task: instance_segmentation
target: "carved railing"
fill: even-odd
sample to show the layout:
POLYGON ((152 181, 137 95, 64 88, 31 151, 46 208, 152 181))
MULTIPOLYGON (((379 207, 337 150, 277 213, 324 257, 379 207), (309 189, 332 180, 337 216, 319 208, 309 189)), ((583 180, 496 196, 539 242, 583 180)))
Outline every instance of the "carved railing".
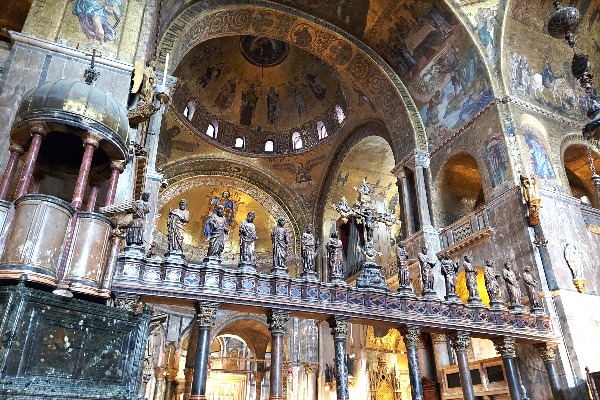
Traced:
POLYGON ((582 213, 583 218, 588 228, 592 232, 600 234, 600 210, 584 204, 581 204, 580 208, 582 213))
POLYGON ((450 225, 442 229, 440 233, 440 241, 443 249, 452 251, 457 251, 466 247, 477 243, 492 235, 494 232, 492 227, 490 226, 488 212, 487 208, 484 207, 466 215, 450 225))

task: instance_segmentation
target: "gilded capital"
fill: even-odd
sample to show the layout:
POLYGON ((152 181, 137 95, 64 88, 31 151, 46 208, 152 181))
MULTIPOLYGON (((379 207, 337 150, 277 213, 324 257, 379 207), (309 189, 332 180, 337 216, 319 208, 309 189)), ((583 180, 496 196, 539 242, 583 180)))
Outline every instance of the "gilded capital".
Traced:
POLYGON ((503 357, 516 357, 515 348, 515 339, 510 337, 504 337, 500 338, 493 339, 494 344, 497 352, 503 357))
POLYGON ((196 320, 199 327, 211 327, 214 325, 216 318, 216 314, 219 304, 215 303, 202 304, 198 303, 196 306, 196 320))
POLYGON ((544 343, 543 344, 539 344, 535 345, 536 349, 539 351, 541 359, 545 362, 548 361, 555 361, 556 357, 555 352, 555 346, 550 344, 544 343))
POLYGON ((334 339, 345 339, 348 331, 349 318, 345 317, 333 317, 327 320, 331 329, 331 333, 334 339))
POLYGON ((452 342, 452 346, 455 351, 467 351, 471 344, 469 333, 460 331, 458 332, 452 333, 448 335, 452 342))
POLYGON ((283 334, 286 332, 287 324, 289 320, 289 312, 280 310, 271 310, 267 315, 267 321, 269 326, 269 330, 273 333, 278 333, 283 334))
POLYGON ((411 346, 415 346, 419 345, 420 339, 420 328, 412 326, 408 326, 400 328, 400 333, 402 334, 404 342, 407 347, 411 346))
POLYGON ((445 334, 433 333, 431 333, 431 337, 432 341, 433 344, 444 343, 444 344, 447 343, 447 339, 445 334))

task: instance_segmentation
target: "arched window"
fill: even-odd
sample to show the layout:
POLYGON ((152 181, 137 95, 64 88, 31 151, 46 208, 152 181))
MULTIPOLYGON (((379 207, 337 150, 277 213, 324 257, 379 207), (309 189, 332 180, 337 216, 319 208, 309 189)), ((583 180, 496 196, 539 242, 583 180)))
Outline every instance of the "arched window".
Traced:
POLYGON ((243 149, 245 146, 245 141, 243 137, 237 137, 235 141, 235 148, 238 148, 243 149))
POLYGON ((326 138, 328 135, 325 125, 322 121, 318 121, 316 126, 317 130, 318 139, 320 140, 326 138))
POLYGON ((271 140, 267 140, 265 143, 265 149, 264 147, 265 152, 273 152, 274 150, 274 142, 271 140))
POLYGON ((212 138, 215 138, 216 136, 216 131, 215 127, 212 123, 210 124, 209 124, 206 131, 206 135, 212 138))
POLYGON ((186 106, 183 112, 183 114, 187 119, 188 115, 189 108, 186 106))
POLYGON ((292 149, 295 150, 302 149, 303 147, 303 143, 301 135, 299 132, 294 132, 292 135, 292 149))
POLYGON ((335 107, 335 111, 336 119, 339 124, 341 124, 344 122, 345 118, 345 114, 341 106, 340 105, 336 105, 335 107))

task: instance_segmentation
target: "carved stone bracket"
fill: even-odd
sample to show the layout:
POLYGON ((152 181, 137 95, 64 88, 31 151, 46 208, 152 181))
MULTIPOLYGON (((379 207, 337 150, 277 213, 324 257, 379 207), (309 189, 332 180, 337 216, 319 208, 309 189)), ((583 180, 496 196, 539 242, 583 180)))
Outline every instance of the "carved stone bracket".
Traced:
POLYGON ((452 346, 455 351, 467 351, 471 344, 470 336, 468 332, 461 331, 453 333, 448 335, 452 342, 452 346))
POLYGON ((504 337, 502 338, 498 338, 493 340, 496 350, 502 357, 516 357, 515 346, 515 339, 510 337, 504 337))
POLYGON ((219 304, 217 303, 208 303, 204 304, 196 303, 196 317, 197 323, 199 327, 213 327, 216 319, 216 314, 219 304))
POLYGON ((331 329, 331 333, 334 339, 341 338, 345 339, 347 334, 348 330, 349 319, 345 317, 333 317, 327 320, 331 329))
POLYGON ((273 333, 277 333, 284 334, 287 329, 287 324, 289 320, 289 312, 280 310, 271 310, 267 315, 267 321, 269 326, 269 330, 273 333))

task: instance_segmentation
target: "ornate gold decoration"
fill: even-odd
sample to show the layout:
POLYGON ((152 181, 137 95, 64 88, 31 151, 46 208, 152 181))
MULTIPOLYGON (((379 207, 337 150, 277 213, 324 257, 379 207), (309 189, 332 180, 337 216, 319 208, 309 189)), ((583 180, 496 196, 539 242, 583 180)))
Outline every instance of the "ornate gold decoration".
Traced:
POLYGON ((375 328, 372 326, 368 326, 366 334, 366 348, 369 350, 373 350, 382 352, 386 352, 399 353, 406 349, 402 345, 403 343, 400 339, 400 332, 396 329, 389 329, 384 336, 375 336, 375 328))
POLYGON ((514 357, 516 356, 515 349, 515 339, 508 337, 504 337, 502 338, 498 338, 493 340, 496 350, 501 356, 505 356, 514 357))
POLYGON ((548 361, 555 361, 556 357, 555 352, 555 346, 547 343, 543 343, 545 344, 537 344, 536 343, 535 348, 539 351, 541 359, 545 362, 548 361))
POLYGON ((198 304, 196 306, 196 317, 197 323, 199 327, 211 327, 214 325, 216 318, 216 313, 218 308, 218 304, 214 303, 206 304, 202 305, 198 304))
POLYGON ((525 175, 520 175, 521 189, 522 202, 528 206, 529 214, 529 222, 530 226, 536 226, 540 224, 539 213, 541 206, 540 188, 539 181, 532 173, 529 177, 525 175))
POLYGON ((452 342, 452 346, 455 351, 467 351, 471 344, 469 333, 461 331, 453 333, 448 335, 452 342))
POLYGON ((406 327, 401 327, 400 331, 403 337, 403 341, 407 348, 410 346, 418 346, 420 339, 420 327, 414 327, 408 326, 406 327))
POLYGON ((585 293, 585 291, 586 279, 573 279, 573 283, 577 289, 578 292, 581 293, 585 293))
POLYGON ((348 330, 348 326, 349 322, 347 318, 333 317, 328 320, 329 325, 331 329, 331 333, 334 339, 345 338, 347 334, 348 330))
POLYGON ((116 308, 124 309, 129 311, 132 312, 137 312, 138 308, 138 301, 137 297, 133 298, 116 298, 114 303, 116 308))
POLYGON ((274 334, 278 333, 282 334, 286 333, 287 323, 289 320, 289 312, 280 310, 272 310, 267 314, 267 319, 270 331, 274 334))

